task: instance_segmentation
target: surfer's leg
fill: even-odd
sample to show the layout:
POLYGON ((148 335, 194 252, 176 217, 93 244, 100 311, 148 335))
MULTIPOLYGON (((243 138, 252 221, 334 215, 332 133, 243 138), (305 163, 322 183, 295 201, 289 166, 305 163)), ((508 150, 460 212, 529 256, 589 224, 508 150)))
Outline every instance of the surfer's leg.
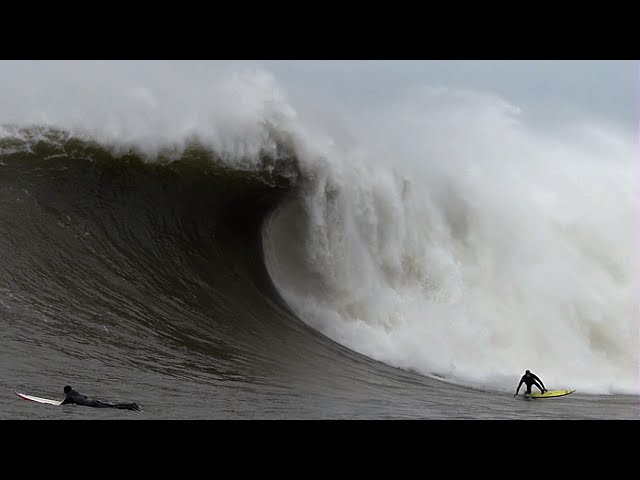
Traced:
POLYGON ((138 405, 134 402, 132 403, 120 403, 115 405, 114 407, 120 409, 139 411, 140 409, 138 405))

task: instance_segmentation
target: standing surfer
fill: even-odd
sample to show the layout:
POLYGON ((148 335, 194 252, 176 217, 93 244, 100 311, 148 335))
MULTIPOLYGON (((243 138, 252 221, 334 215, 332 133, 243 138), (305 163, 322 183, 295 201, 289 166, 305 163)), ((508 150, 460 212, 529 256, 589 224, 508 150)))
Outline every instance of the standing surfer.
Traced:
POLYGON ((521 386, 524 382, 527 388, 526 393, 531 395, 531 388, 534 384, 543 394, 548 391, 544 386, 543 382, 541 381, 539 377, 528 370, 527 369, 525 373, 521 378, 516 391, 514 397, 518 395, 521 386))

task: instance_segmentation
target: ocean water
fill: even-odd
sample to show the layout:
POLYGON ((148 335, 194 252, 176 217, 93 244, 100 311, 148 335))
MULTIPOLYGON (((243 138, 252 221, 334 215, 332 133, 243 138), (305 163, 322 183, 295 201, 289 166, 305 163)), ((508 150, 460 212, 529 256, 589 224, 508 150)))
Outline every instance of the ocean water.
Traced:
POLYGON ((559 121, 552 129, 530 119, 519 108, 493 93, 423 85, 364 108, 286 87, 270 69, 231 63, 197 63, 15 62, 0 91, 0 419, 638 419, 638 220, 639 186, 637 137, 607 121, 583 117, 559 121), (97 399, 138 402, 143 412, 42 405, 20 400, 13 391, 62 400, 64 384, 97 399), (577 389, 571 396, 546 400, 512 398, 524 369, 537 373, 549 389, 577 389))

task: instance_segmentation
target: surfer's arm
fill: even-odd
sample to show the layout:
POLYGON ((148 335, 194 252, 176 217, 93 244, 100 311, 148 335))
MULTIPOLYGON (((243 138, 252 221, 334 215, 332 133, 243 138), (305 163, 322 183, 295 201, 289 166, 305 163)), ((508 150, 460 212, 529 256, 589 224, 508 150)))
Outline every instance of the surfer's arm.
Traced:
POLYGON ((514 397, 518 395, 519 391, 520 388, 524 381, 522 378, 519 383, 515 394, 514 393, 514 397))

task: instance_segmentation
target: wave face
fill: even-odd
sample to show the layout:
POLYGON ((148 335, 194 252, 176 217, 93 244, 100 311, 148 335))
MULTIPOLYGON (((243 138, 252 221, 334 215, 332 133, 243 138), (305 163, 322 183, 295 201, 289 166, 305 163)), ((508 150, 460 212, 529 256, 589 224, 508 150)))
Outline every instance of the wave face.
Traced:
POLYGON ((28 65, 15 64, 17 81, 0 92, 5 103, 0 134, 0 313, 6 326, 3 360, 30 347, 30 355, 55 358, 58 348, 68 352, 50 374, 59 380, 71 360, 93 361, 105 368, 112 364, 186 382, 268 384, 274 392, 284 383, 312 388, 319 378, 359 377, 382 362, 378 375, 434 379, 453 385, 511 391, 525 368, 538 373, 548 385, 567 385, 587 393, 638 393, 638 182, 635 140, 612 124, 584 118, 555 127, 553 132, 528 124, 516 107, 491 94, 426 86, 402 91, 389 101, 358 110, 300 95, 295 103, 268 71, 222 64, 208 71, 198 64, 167 79, 168 69, 160 63, 133 65, 47 63, 49 82, 40 81, 28 65), (312 377, 301 373, 301 364, 316 365, 312 377))
MULTIPOLYGON (((263 215, 289 190, 293 171, 285 158, 259 171, 230 170, 199 146, 188 147, 175 162, 148 163, 134 153, 115 156, 111 151, 57 131, 39 129, 18 131, 1 142, 2 156, 0 203, 2 207, 3 307, 6 313, 21 312, 35 322, 29 328, 41 328, 53 335, 93 348, 98 343, 113 342, 123 348, 138 361, 140 347, 144 351, 146 336, 167 338, 169 342, 186 343, 193 351, 225 345, 228 350, 241 349, 241 334, 228 335, 227 331, 249 329, 263 303, 276 302, 277 297, 262 265, 259 229, 263 215), (234 312, 243 312, 238 323, 233 321, 234 312), (104 334, 112 328, 121 332, 113 336, 104 334)), ((270 334, 276 335, 279 327, 275 324, 270 334)))

